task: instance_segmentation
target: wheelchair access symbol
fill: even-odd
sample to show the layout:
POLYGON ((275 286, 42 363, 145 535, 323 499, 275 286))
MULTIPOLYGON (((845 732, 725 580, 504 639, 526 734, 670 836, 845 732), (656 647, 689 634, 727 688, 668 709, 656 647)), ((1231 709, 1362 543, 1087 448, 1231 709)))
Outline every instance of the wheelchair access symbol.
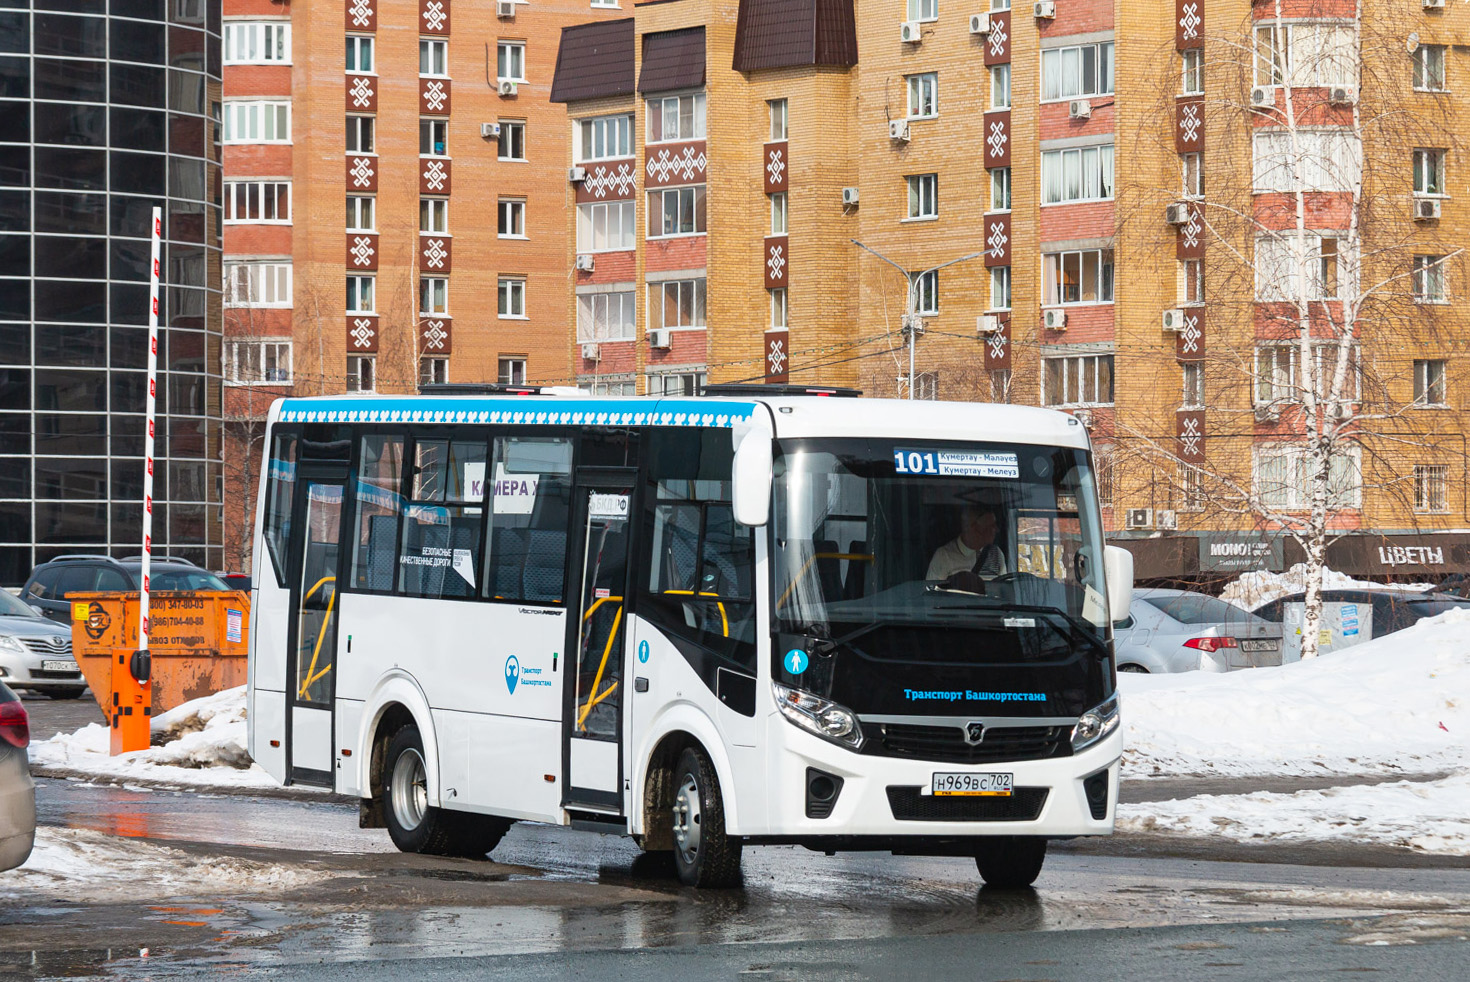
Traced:
POLYGON ((648 642, 645 640, 639 642, 638 653, 638 659, 640 663, 647 663, 650 656, 650 651, 648 642))
POLYGON ((507 660, 505 667, 505 675, 508 691, 513 694, 517 685, 520 672, 520 665, 516 656, 512 655, 507 660))
POLYGON ((808 656, 802 649, 792 649, 785 655, 784 666, 791 674, 798 675, 804 672, 808 665, 808 656))

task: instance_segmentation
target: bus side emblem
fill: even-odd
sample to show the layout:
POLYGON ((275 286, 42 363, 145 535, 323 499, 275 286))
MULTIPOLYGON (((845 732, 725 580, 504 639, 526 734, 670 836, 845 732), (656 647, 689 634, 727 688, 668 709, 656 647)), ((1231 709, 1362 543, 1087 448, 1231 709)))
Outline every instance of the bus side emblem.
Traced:
POLYGON ((969 722, 964 729, 964 739, 967 744, 973 746, 980 744, 982 742, 985 728, 983 723, 979 722, 969 722))
POLYGON ((508 691, 513 694, 517 685, 520 672, 520 666, 517 658, 514 654, 508 657, 505 666, 505 675, 508 691))

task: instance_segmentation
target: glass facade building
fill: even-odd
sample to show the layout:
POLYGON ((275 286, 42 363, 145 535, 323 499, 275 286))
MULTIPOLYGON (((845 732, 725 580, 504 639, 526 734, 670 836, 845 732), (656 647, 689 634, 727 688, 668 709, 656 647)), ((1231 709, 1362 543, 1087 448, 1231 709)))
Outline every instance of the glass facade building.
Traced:
POLYGON ((35 564, 65 553, 139 554, 141 542, 151 208, 161 206, 164 216, 153 537, 155 554, 179 555, 215 569, 222 563, 221 462, 221 10, 219 0, 0 0, 0 585, 20 585, 35 564))

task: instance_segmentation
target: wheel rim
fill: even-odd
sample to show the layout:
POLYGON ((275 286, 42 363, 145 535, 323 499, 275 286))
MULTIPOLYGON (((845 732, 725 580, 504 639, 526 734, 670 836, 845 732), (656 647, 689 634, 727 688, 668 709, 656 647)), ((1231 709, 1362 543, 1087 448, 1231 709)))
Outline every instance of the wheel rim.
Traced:
POLYGON ((402 752, 395 763, 391 781, 391 802, 395 818, 402 829, 409 831, 416 829, 422 822, 427 810, 427 791, 426 772, 422 756, 417 750, 410 748, 402 752))
POLYGON ((684 780, 677 790, 672 811, 672 825, 676 847, 685 865, 692 865, 697 857, 701 839, 701 823, 702 813, 698 783, 694 775, 686 774, 684 780))

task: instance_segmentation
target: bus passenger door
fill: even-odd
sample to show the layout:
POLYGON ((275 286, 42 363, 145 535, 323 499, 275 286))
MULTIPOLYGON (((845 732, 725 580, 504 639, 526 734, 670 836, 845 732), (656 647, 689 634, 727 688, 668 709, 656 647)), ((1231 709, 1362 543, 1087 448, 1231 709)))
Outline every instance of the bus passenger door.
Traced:
POLYGON ((567 711, 565 715, 564 805, 615 814, 622 814, 622 740, 624 692, 623 662, 626 627, 625 605, 635 469, 599 468, 578 470, 574 502, 572 587, 576 599, 568 625, 567 711))
POLYGON ((295 511, 291 525, 291 592, 290 661, 287 685, 290 692, 287 731, 287 783, 333 787, 333 712, 337 627, 336 601, 341 531, 347 474, 346 465, 302 463, 299 468, 295 511))

